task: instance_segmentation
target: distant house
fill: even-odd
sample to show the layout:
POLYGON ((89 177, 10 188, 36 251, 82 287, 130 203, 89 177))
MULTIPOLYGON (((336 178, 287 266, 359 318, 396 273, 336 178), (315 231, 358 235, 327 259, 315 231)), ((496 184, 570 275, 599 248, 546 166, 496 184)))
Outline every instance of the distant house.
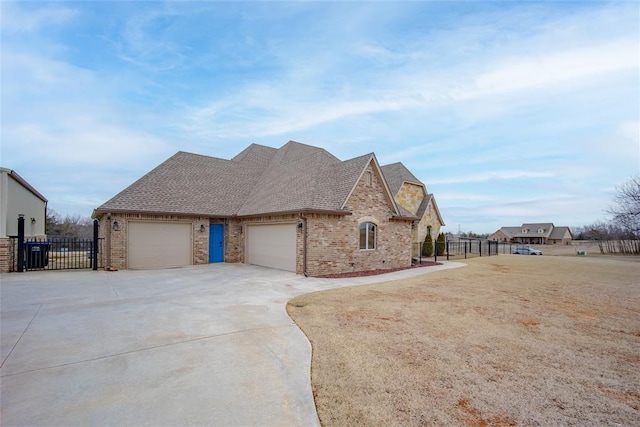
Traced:
POLYGON ((573 237, 570 228, 566 226, 554 226, 553 223, 526 223, 519 227, 502 227, 487 238, 490 240, 502 242, 529 244, 558 244, 569 245, 573 237))
POLYGON ((32 186, 15 171, 10 169, 0 167, 0 272, 8 272, 12 264, 13 250, 13 240, 18 234, 18 218, 21 214, 25 220, 25 237, 45 237, 45 226, 47 199, 32 186))
POLYGON ((100 220, 100 235, 105 238, 106 265, 119 269, 172 267, 217 262, 240 262, 281 269, 312 276, 327 274, 411 266, 413 241, 422 225, 436 228, 442 222, 433 196, 426 193, 426 187, 400 164, 381 168, 373 152, 343 162, 323 149, 291 141, 279 149, 253 144, 229 160, 182 152, 177 153, 96 209, 93 216, 100 220))

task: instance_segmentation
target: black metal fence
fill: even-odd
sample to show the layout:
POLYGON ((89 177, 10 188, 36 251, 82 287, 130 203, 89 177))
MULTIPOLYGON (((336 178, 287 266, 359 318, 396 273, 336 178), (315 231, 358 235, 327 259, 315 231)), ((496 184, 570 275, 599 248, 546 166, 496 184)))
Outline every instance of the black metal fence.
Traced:
POLYGON ((93 239, 67 238, 25 238, 24 215, 18 215, 18 236, 12 239, 11 252, 11 271, 22 272, 32 270, 42 270, 97 269, 103 266, 104 262, 102 258, 102 239, 99 239, 99 223, 95 219, 93 225, 93 239))
MULTIPOLYGON (((442 259, 456 259, 483 256, 494 256, 500 253, 498 242, 494 241, 474 239, 464 239, 466 240, 439 242, 434 241, 433 248, 433 254, 430 256, 424 256, 422 253, 422 242, 414 242, 412 246, 412 256, 415 261, 418 262, 442 259)), ((501 252, 504 253, 512 253, 510 252, 501 252)))
POLYGON ((448 241, 446 243, 445 253, 447 260, 454 258, 463 258, 489 256, 494 256, 499 254, 499 245, 496 241, 472 239, 464 239, 466 240, 448 241))
MULTIPOLYGON (((39 270, 94 269, 94 262, 97 262, 96 269, 103 267, 103 239, 98 239, 97 244, 97 257, 93 257, 94 243, 94 239, 61 238, 43 239, 30 238, 25 240, 22 246, 23 253, 22 262, 22 271, 39 270)), ((20 271, 19 264, 19 256, 12 257, 13 262, 12 271, 20 271)), ((16 241, 12 246, 18 251, 18 242, 16 241)))

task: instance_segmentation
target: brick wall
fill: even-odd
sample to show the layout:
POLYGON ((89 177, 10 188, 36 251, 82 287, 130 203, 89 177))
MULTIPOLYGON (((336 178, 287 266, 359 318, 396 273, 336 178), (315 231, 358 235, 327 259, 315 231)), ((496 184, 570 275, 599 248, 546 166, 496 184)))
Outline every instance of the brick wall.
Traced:
MULTIPOLYGON (((303 221, 298 214, 287 214, 285 215, 268 215, 252 217, 247 217, 240 219, 234 219, 230 220, 231 237, 229 235, 229 244, 226 246, 229 251, 229 255, 224 257, 227 262, 245 262, 246 235, 245 230, 248 225, 265 224, 300 223, 303 221)), ((296 273, 303 274, 303 240, 304 234, 302 230, 298 230, 296 234, 296 273)))
POLYGON ((192 224, 193 247, 192 250, 192 264, 204 264, 208 263, 208 258, 209 230, 208 232, 209 219, 202 217, 190 217, 178 215, 129 214, 111 214, 111 226, 116 220, 119 225, 119 231, 114 231, 110 225, 106 215, 103 215, 100 219, 99 237, 104 238, 103 249, 105 253, 104 258, 104 265, 107 267, 112 267, 116 269, 127 269, 127 233, 129 221, 175 222, 188 222, 192 224), (107 264, 107 250, 110 245, 111 261, 110 265, 107 264), (205 232, 200 231, 201 225, 205 225, 205 232), (110 236, 110 244, 108 240, 110 236))
POLYGON ((308 254, 307 271, 310 276, 335 273, 364 271, 372 269, 406 267, 411 263, 411 221, 391 220, 392 206, 385 192, 383 182, 376 168, 370 164, 367 171, 372 173, 372 181, 370 187, 364 178, 360 180, 345 207, 353 213, 347 216, 312 214, 308 216, 308 254), (359 250, 359 224, 363 222, 374 222, 377 226, 377 245, 375 250, 359 250))

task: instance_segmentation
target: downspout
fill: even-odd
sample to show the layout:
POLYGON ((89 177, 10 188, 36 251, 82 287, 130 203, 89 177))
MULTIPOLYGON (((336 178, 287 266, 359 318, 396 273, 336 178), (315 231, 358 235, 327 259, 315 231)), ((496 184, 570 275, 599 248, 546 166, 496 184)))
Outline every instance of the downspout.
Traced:
POLYGON ((308 226, 307 218, 303 215, 301 215, 301 219, 303 220, 303 275, 308 278, 307 267, 307 224, 308 226))
POLYGON ((106 245, 106 262, 105 269, 108 270, 111 268, 111 242, 112 224, 111 213, 107 214, 107 222, 106 245))

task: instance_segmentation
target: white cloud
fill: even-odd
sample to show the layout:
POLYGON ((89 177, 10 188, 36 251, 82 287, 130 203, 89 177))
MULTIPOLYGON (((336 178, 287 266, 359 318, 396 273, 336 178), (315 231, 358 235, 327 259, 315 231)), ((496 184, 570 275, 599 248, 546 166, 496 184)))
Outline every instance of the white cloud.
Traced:
POLYGON ((27 123, 7 130, 5 138, 10 141, 20 141, 20 144, 5 148, 6 153, 17 157, 27 152, 32 160, 52 164, 67 164, 101 166, 108 169, 112 165, 134 165, 145 159, 158 153, 170 150, 164 141, 156 137, 137 130, 128 129, 122 126, 105 123, 98 118, 89 116, 87 117, 66 117, 67 122, 57 123, 56 128, 35 123, 27 123))
POLYGON ((549 178, 556 176, 556 173, 551 171, 537 171, 515 170, 504 170, 500 171, 491 171, 483 172, 467 175, 453 176, 449 178, 435 178, 428 183, 432 185, 436 184, 440 185, 445 184, 476 183, 499 180, 519 180, 526 179, 549 178))
POLYGON ((29 7, 38 3, 3 1, 1 5, 2 13, 0 12, 2 32, 9 33, 32 33, 43 29, 65 24, 73 20, 78 14, 78 10, 59 4, 34 7, 29 7))
POLYGON ((509 59, 502 63, 497 65, 495 69, 477 76, 473 87, 457 92, 454 96, 461 99, 473 98, 508 93, 543 89, 547 86, 553 86, 590 78, 620 71, 639 71, 640 63, 638 56, 638 44, 628 40, 620 40, 604 44, 546 54, 537 54, 532 60, 531 55, 509 59))

